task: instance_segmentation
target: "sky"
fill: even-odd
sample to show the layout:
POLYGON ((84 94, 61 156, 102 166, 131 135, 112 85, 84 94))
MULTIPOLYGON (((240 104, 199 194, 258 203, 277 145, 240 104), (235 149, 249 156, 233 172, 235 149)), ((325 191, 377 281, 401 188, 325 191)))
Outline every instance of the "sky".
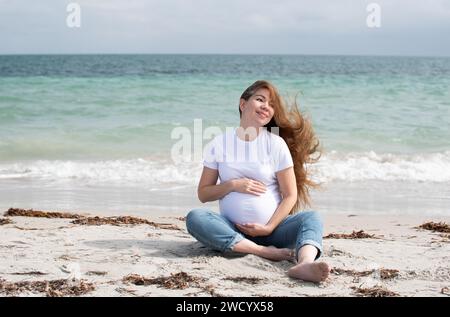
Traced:
POLYGON ((0 0, 0 54, 91 54, 95 53, 206 54, 294 54, 450 56, 450 0, 386 0, 380 1, 350 0, 187 0, 42 0, 0 0), (380 9, 380 27, 368 27, 366 20, 369 14, 366 7, 371 3, 376 3, 380 9), (80 27, 68 27, 66 19, 72 13, 66 11, 69 3, 78 3, 80 10, 80 27))

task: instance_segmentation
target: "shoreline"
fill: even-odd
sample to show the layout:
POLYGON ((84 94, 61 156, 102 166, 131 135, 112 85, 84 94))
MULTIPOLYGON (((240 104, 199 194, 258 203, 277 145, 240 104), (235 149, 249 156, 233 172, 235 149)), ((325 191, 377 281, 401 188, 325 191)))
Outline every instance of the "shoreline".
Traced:
MULTIPOLYGON (((38 208, 45 210, 59 210, 69 212, 87 212, 104 216, 119 215, 127 215, 141 217, 156 217, 160 214, 175 216, 187 214, 190 209, 205 207, 218 212, 218 201, 202 204, 197 197, 197 185, 188 185, 174 190, 172 185, 162 185, 157 188, 150 189, 137 183, 132 186, 126 186, 112 183, 107 185, 58 182, 50 184, 42 181, 24 180, 4 181, 0 195, 0 211, 16 206, 27 209, 38 208)), ((450 203, 450 188, 439 183, 379 182, 345 182, 337 181, 328 184, 324 184, 318 189, 311 190, 312 206, 306 210, 314 210, 323 214, 342 215, 353 214, 386 216, 390 215, 407 216, 424 215, 432 217, 447 217, 450 203)))
POLYGON ((130 217, 124 217, 126 223, 84 222, 72 223, 75 219, 26 217, 20 216, 5 217, 2 212, 0 219, 7 219, 11 222, 0 225, 2 236, 0 247, 0 296, 233 296, 384 296, 448 296, 447 291, 450 286, 450 234, 429 231, 415 227, 429 221, 450 223, 450 217, 416 216, 322 215, 324 219, 324 237, 333 234, 349 234, 360 230, 376 237, 347 239, 327 238, 323 240, 324 252, 321 260, 329 263, 334 268, 328 280, 319 284, 290 279, 285 271, 294 264, 288 261, 275 262, 252 255, 222 254, 205 248, 187 233, 182 215, 176 216, 160 214, 140 224, 130 224, 130 217), (42 291, 42 285, 57 285, 52 288, 42 291), (16 289, 11 294, 4 289, 16 289))

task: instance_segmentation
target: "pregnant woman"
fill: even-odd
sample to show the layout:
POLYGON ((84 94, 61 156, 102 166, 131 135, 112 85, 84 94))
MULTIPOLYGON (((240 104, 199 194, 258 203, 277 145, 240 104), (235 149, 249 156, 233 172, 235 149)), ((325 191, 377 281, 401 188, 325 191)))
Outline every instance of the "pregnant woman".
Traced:
POLYGON ((322 223, 318 214, 313 211, 299 211, 299 207, 309 205, 309 188, 315 184, 310 180, 305 164, 313 162, 319 144, 315 136, 310 122, 303 117, 296 106, 288 111, 275 87, 267 81, 257 81, 245 90, 240 99, 239 109, 240 115, 240 126, 214 138, 207 146, 204 155, 203 170, 198 187, 198 196, 201 202, 205 202, 219 200, 220 214, 204 208, 191 210, 187 215, 186 222, 188 232, 205 246, 222 252, 229 251, 248 254, 253 254, 275 261, 295 259, 296 263, 288 272, 288 276, 306 281, 319 282, 325 280, 330 273, 330 266, 323 262, 316 262, 322 252, 322 223))

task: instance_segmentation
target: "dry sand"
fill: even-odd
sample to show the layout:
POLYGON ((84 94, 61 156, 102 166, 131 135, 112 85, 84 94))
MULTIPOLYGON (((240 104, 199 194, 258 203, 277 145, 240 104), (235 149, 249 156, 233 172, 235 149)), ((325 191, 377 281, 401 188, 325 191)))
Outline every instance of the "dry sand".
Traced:
POLYGON ((287 269, 294 264, 288 261, 274 262, 252 255, 220 254, 203 247, 187 233, 182 217, 165 217, 161 215, 141 224, 97 225, 103 221, 79 221, 72 219, 27 217, 20 216, 0 217, 0 296, 240 296, 359 296, 363 295, 412 296, 450 296, 450 234, 415 228, 423 223, 429 221, 449 223, 450 217, 432 218, 428 217, 323 215, 325 222, 325 235, 347 233, 362 230, 375 238, 352 239, 324 238, 324 254, 321 260, 329 263, 334 269, 327 281, 318 284, 292 279, 286 275, 287 269))

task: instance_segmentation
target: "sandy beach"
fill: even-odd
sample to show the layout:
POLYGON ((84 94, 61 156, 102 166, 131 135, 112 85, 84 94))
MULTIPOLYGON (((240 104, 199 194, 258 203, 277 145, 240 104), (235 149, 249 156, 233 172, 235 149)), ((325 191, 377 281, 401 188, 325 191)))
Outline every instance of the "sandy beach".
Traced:
POLYGON ((42 213, 10 209, 6 215, 0 217, 0 296, 231 296, 407 296, 450 296, 450 246, 449 217, 412 216, 336 215, 322 214, 325 224, 323 261, 329 262, 334 270, 327 281, 317 284, 291 279, 286 274, 287 269, 294 264, 288 261, 274 262, 251 255, 221 254, 207 249, 193 239, 186 231, 183 215, 148 218, 120 217, 106 218, 75 211, 71 214, 52 214, 47 211, 42 213), (428 222, 435 222, 427 229, 417 227, 428 222))
MULTIPOLYGON (((417 297, 450 298, 450 40, 450 0, 428 1, 284 1, 282 5, 274 1, 151 1, 0 1, 0 270, 0 306, 18 296, 27 304, 13 304, 12 311, 16 314, 36 296, 39 311, 65 313, 73 310, 63 302, 69 302, 83 314, 91 310, 74 302, 92 302, 88 297, 112 297, 115 305, 101 305, 124 315, 137 312, 135 297, 143 297, 145 314, 162 311, 171 314, 170 302, 242 302, 288 300, 271 311, 282 316, 281 308, 304 314, 303 302, 312 303, 314 313, 349 302, 344 315, 373 312, 365 303, 370 300, 384 314, 408 296, 429 314, 437 306, 419 301, 417 297), (323 251, 320 259, 332 268, 326 280, 317 284, 288 277, 288 270, 298 263, 293 259, 276 262, 258 256, 209 250, 188 233, 185 219, 190 210, 201 208, 222 213, 235 223, 270 224, 292 206, 319 213, 323 221, 323 251), (317 305, 311 297, 328 302, 339 296, 338 305, 317 305), (59 297, 46 310, 43 297, 59 297), (383 306, 365 297, 383 297, 383 306)), ((329 268, 322 263, 290 270, 291 275, 316 280, 325 276, 329 268)), ((200 238, 212 223, 200 213, 190 231, 200 238)), ((314 237, 301 236, 303 241, 317 241, 317 220, 315 215, 310 222, 314 237)), ((289 238, 291 230, 279 230, 270 244, 289 238)), ((270 226, 247 226, 246 233, 265 233, 270 226)), ((305 247, 301 259, 310 259, 315 250, 305 247)), ((291 256, 289 250, 282 250, 282 259, 291 256)))

